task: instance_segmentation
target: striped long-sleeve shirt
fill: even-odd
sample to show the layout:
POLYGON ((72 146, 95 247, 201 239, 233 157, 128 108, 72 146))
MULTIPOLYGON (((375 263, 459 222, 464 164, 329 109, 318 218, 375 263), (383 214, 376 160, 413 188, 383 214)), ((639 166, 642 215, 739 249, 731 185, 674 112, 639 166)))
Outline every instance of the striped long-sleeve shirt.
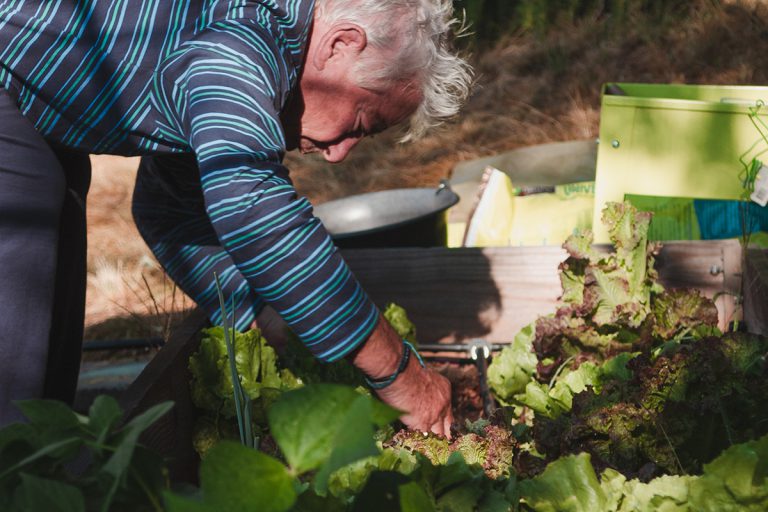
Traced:
POLYGON ((278 115, 297 80, 313 12, 313 0, 0 0, 0 86, 8 90, 20 109, 48 141, 87 152, 129 155, 194 151, 198 162, 206 210, 219 240, 253 290, 276 309, 319 359, 330 361, 343 357, 369 336, 379 315, 337 252, 321 223, 313 216, 310 204, 297 196, 282 162, 286 144, 278 115))

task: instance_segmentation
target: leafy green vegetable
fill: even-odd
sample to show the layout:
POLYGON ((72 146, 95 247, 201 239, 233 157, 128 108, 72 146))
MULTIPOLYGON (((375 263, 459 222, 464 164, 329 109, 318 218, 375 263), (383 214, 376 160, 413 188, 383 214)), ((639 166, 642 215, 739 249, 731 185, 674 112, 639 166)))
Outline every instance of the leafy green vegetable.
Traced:
MULTIPOLYGON (((201 409, 233 417, 235 413, 232 379, 229 369, 223 327, 205 328, 198 350, 190 357, 189 366, 192 375, 191 388, 193 403, 201 409)), ((254 401, 264 396, 263 389, 286 390, 298 388, 302 384, 289 370, 278 370, 276 353, 256 328, 243 333, 236 333, 234 341, 235 361, 242 387, 249 397, 254 401)))
POLYGON ((374 426, 383 426, 396 419, 400 413, 367 395, 359 393, 352 388, 328 384, 320 384, 299 389, 283 394, 269 412, 269 424, 273 435, 293 471, 299 474, 316 469, 315 488, 323 495, 326 491, 329 477, 335 470, 363 458, 378 454, 377 448, 373 440, 374 426))
POLYGON ((718 313, 711 300, 704 297, 696 291, 682 290, 672 290, 656 296, 652 305, 654 321, 653 326, 653 333, 654 337, 665 340, 675 339, 688 334, 695 340, 706 336, 716 336, 721 334, 717 328, 718 318, 718 313))
POLYGON ((200 495, 194 498, 171 493, 165 493, 165 501, 169 512, 194 511, 218 512, 222 511, 257 512, 281 512, 289 510, 297 498, 297 489, 293 477, 281 462, 260 452, 230 441, 223 441, 212 448, 201 465, 200 475, 201 485, 200 495))
MULTIPOLYGON (((233 428, 236 411, 232 377, 223 327, 204 329, 199 348, 189 359, 189 368, 192 376, 190 386, 193 403, 204 412, 196 420, 193 430, 193 444, 202 457, 220 439, 234 439, 238 437, 238 430, 233 428)), ((266 425, 266 411, 282 392, 300 387, 303 383, 288 370, 278 368, 276 353, 255 328, 245 333, 236 332, 234 338, 235 365, 242 389, 250 402, 251 430, 261 434, 266 425)))
POLYGON ((710 463, 705 465, 701 476, 662 476, 645 483, 635 479, 627 480, 622 474, 610 469, 605 470, 598 480, 588 454, 571 455, 552 462, 542 474, 530 480, 521 481, 518 486, 524 503, 537 512, 556 511, 590 512, 594 511, 617 512, 694 511, 763 511, 768 505, 768 435, 758 440, 732 446, 710 463))
POLYGON ((167 479, 162 458, 137 444, 139 435, 171 409, 171 403, 157 404, 124 425, 120 425, 121 410, 114 398, 104 395, 96 398, 90 408, 88 417, 77 414, 61 402, 46 400, 30 400, 16 403, 28 418, 28 423, 12 424, 0 430, 0 510, 9 511, 46 510, 78 511, 83 510, 149 510, 158 508, 167 479))
POLYGON ((621 512, 639 511, 644 512, 652 512, 659 511, 672 512, 677 511, 681 512, 691 510, 689 486, 694 477, 665 475, 654 479, 648 483, 644 483, 637 480, 626 481, 621 474, 607 469, 601 477, 604 490, 607 483, 616 487, 615 493, 611 496, 615 504, 611 509, 621 512))
POLYGON ((588 231, 573 235, 563 245, 570 255, 560 266, 560 276, 563 289, 562 304, 554 315, 540 318, 536 323, 533 345, 538 358, 537 377, 542 381, 548 381, 565 361, 570 360, 576 365, 585 359, 600 362, 620 352, 636 352, 658 346, 669 340, 686 336, 696 338, 716 333, 717 311, 713 303, 695 291, 679 290, 668 292, 659 284, 654 265, 659 246, 647 240, 650 213, 638 212, 630 203, 608 203, 603 213, 603 222, 607 225, 614 248, 614 252, 600 253, 592 247, 592 233, 588 231))
POLYGON ((490 479, 509 477, 512 457, 516 442, 510 430, 500 426, 489 424, 482 429, 482 434, 472 433, 461 435, 451 442, 442 437, 411 430, 401 430, 385 443, 387 448, 404 449, 413 453, 419 453, 428 459, 433 465, 445 465, 453 454, 459 453, 467 465, 476 465, 482 468, 490 479))
POLYGON ((759 440, 732 446, 710 463, 704 465, 703 475, 691 482, 690 491, 692 509, 703 512, 754 511, 763 511, 768 509, 768 435, 759 440))
POLYGON ((648 478, 659 473, 678 474, 699 472, 702 464, 714 457, 731 444, 747 441, 768 432, 768 375, 763 358, 768 349, 768 339, 742 333, 729 333, 720 338, 712 337, 672 348, 653 360, 645 354, 628 362, 633 375, 630 381, 612 380, 597 394, 589 390, 574 395, 572 411, 555 419, 539 416, 533 426, 538 449, 552 459, 567 453, 585 451, 590 452, 597 467, 612 467, 627 475, 648 478))
POLYGON ((602 511, 607 510, 607 498, 605 493, 601 488, 587 454, 564 457, 550 464, 542 474, 533 479, 520 482, 519 489, 523 502, 537 512, 573 512, 602 511))
POLYGON ((416 326, 410 321, 404 308, 394 303, 388 303, 384 310, 383 315, 388 321, 401 338, 405 339, 418 348, 418 341, 416 337, 416 326))
POLYGON ((538 361, 533 350, 533 344, 535 327, 535 323, 523 328, 515 337, 512 343, 505 347, 500 354, 494 357, 488 368, 487 377, 489 385, 494 392, 497 399, 509 403, 515 395, 522 393, 535 374, 538 361))

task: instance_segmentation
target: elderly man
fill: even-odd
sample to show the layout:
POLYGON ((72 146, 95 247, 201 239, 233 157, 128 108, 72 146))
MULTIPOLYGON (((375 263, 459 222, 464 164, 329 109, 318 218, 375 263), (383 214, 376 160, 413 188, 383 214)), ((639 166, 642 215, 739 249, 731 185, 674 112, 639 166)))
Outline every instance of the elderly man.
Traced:
POLYGON ((411 427, 448 435, 451 419, 449 384, 441 375, 419 366, 350 273, 306 200, 298 197, 281 162, 285 151, 319 152, 330 162, 340 162, 361 138, 409 119, 408 139, 455 113, 468 93, 469 68, 446 48, 446 34, 452 22, 450 0, 431 0, 281 0, 182 0, 43 2, 28 0, 0 1, 0 329, 0 424, 15 419, 10 400, 43 396, 71 400, 74 395, 82 334, 85 246, 84 205, 89 179, 88 153, 161 155, 143 162, 138 179, 133 210, 140 229, 168 273, 216 321, 222 320, 216 307, 213 274, 217 273, 236 306, 237 328, 244 329, 265 317, 265 303, 280 315, 321 362, 350 358, 384 401, 406 412, 403 421, 411 427))

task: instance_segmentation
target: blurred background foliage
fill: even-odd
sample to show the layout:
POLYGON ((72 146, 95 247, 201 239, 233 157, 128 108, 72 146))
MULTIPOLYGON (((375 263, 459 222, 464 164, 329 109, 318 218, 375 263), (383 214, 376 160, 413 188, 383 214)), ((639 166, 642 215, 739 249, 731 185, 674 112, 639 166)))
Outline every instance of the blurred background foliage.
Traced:
MULTIPOLYGON (((642 16, 662 23, 684 12, 696 3, 689 0, 454 0, 454 5, 457 11, 464 11, 472 34, 469 40, 473 46, 486 47, 506 35, 520 31, 530 31, 538 35, 543 35, 553 27, 566 25, 586 18, 605 19, 607 29, 614 31, 619 29, 634 16, 642 16)), ((720 0, 706 0, 706 4, 718 4, 720 0)))

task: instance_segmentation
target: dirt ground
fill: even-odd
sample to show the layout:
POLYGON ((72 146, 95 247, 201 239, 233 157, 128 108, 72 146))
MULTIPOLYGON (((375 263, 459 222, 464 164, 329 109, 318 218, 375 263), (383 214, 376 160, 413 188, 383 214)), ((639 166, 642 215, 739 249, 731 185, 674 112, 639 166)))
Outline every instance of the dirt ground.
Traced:
MULTIPOLYGON (((678 18, 665 20, 632 19, 620 30, 600 17, 557 27, 544 37, 523 33, 512 34, 492 48, 472 55, 478 81, 468 105, 456 120, 418 142, 405 145, 396 144, 397 132, 386 133, 362 142, 344 163, 331 166, 315 156, 288 155, 285 159, 298 190, 315 203, 355 193, 393 188, 438 185, 440 178, 449 178, 455 163, 528 145, 598 137, 601 84, 612 81, 703 84, 768 85, 768 5, 763 1, 700 1, 692 1, 690 10, 678 18)), ((93 156, 93 183, 88 203, 89 243, 86 337, 90 339, 161 336, 169 330, 169 321, 193 305, 171 285, 138 235, 130 216, 130 201, 137 160, 106 156, 93 156)))

